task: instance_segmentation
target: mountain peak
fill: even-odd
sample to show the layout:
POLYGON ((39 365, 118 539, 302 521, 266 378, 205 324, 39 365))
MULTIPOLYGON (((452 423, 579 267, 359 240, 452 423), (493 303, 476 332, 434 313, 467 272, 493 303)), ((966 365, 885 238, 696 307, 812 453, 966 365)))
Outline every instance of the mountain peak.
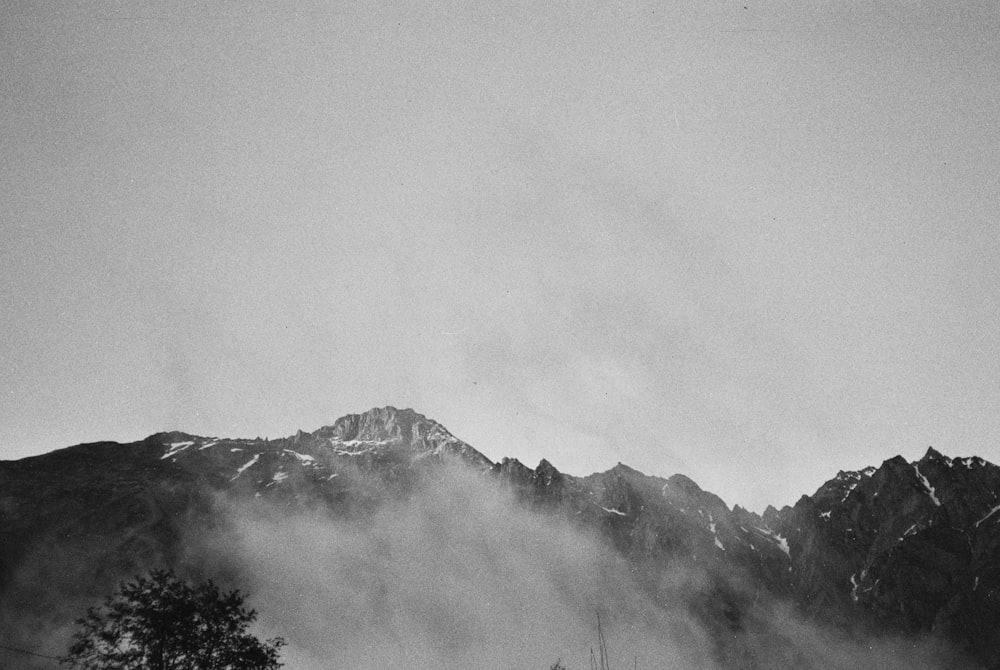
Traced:
POLYGON ((373 408, 361 414, 348 414, 338 419, 331 425, 321 428, 313 434, 318 437, 332 439, 339 442, 411 442, 416 428, 418 433, 425 433, 433 430, 450 435, 442 426, 409 408, 401 410, 391 406, 373 408))
POLYGON ((685 475, 678 473, 670 476, 667 480, 668 485, 672 488, 676 488, 690 494, 700 494, 704 492, 698 484, 685 475))
POLYGON ((331 425, 324 426, 310 435, 311 439, 322 442, 340 455, 383 454, 408 450, 414 458, 457 456, 473 464, 480 469, 491 469, 494 464, 482 454, 447 430, 444 426, 409 408, 401 409, 391 406, 373 408, 360 414, 348 414, 338 419, 331 425))
POLYGON ((645 477, 645 474, 621 462, 618 463, 606 472, 609 474, 619 476, 640 476, 645 477))
POLYGON ((920 460, 919 462, 932 461, 942 461, 949 462, 951 459, 945 456, 936 450, 931 446, 929 446, 924 456, 920 460))

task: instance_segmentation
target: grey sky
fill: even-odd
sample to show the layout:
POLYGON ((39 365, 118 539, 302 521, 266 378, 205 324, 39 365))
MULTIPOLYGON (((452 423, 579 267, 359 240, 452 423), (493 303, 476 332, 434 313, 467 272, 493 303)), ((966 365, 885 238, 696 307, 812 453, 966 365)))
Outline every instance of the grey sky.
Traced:
POLYGON ((165 428, 225 436, 287 435, 375 405, 413 406, 496 460, 507 454, 581 475, 624 462, 652 474, 685 473, 733 505, 789 504, 836 472, 927 449, 1000 461, 1000 14, 995 3, 847 2, 489 3, 25 2, 0 7, 0 203, 0 458, 16 458, 91 439, 133 440, 165 428))

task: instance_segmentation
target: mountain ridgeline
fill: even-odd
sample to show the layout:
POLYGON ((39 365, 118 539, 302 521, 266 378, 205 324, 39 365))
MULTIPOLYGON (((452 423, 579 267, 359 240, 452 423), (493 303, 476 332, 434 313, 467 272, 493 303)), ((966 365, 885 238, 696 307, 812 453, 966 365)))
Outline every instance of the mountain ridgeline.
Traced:
MULTIPOLYGON (((243 586, 248 568, 227 545, 235 518, 321 519, 362 531, 388 510, 403 510, 426 491, 446 492, 457 478, 465 488, 507 500, 520 514, 592 539, 610 555, 600 569, 625 572, 628 583, 652 603, 700 632, 704 654, 686 667, 741 668, 886 667, 875 655, 836 660, 814 657, 803 638, 857 641, 867 651, 871 640, 892 640, 909 649, 920 643, 944 667, 1000 667, 1000 468, 977 457, 951 459, 931 449, 916 463, 897 456, 859 472, 843 472, 791 506, 758 514, 727 503, 683 475, 653 478, 624 465, 584 477, 569 476, 544 460, 533 469, 509 457, 495 463, 433 421, 413 411, 386 407, 342 418, 311 433, 270 440, 211 438, 176 432, 155 434, 135 444, 92 443, 0 464, 0 644, 58 652, 73 618, 121 579, 150 568, 166 567, 243 586)), ((467 500, 451 510, 458 515, 492 514, 467 500)), ((501 524, 492 517, 467 520, 478 534, 501 524)), ((608 603, 587 603, 568 618, 587 617, 608 603)), ((396 540, 389 538, 366 563, 375 566, 396 540)), ((462 556, 441 551, 433 569, 448 572, 447 555, 462 556)), ((371 587, 385 599, 389 587, 381 582, 371 587)), ((694 637, 673 628, 663 636, 694 637)), ((289 637, 294 649, 295 631, 276 631, 289 637)), ((267 619, 267 593, 260 608, 267 619)), ((446 535, 441 545, 457 544, 446 535)))

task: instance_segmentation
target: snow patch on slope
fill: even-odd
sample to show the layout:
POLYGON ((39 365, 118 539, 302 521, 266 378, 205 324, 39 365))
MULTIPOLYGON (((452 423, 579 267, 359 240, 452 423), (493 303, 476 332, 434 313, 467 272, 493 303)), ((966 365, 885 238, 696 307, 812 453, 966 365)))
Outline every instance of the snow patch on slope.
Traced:
POLYGON ((176 442, 168 444, 169 450, 161 456, 161 460, 163 460, 173 456, 194 444, 194 441, 184 441, 180 442, 176 442))
POLYGON ((935 488, 931 485, 929 481, 920 471, 917 465, 914 462, 913 467, 917 476, 925 488, 934 504, 937 506, 941 506, 941 504, 935 493, 935 488))
POLYGON ((261 455, 257 454, 252 457, 252 459, 239 468, 235 476, 230 479, 233 481, 239 477, 243 472, 258 462, 261 455))
POLYGON ((978 528, 981 524, 990 518, 1000 510, 1000 505, 996 505, 984 516, 973 525, 978 528))
POLYGON ((790 557, 790 548, 787 539, 783 536, 772 531, 760 529, 763 532, 770 538, 775 541, 778 546, 786 555, 790 557))

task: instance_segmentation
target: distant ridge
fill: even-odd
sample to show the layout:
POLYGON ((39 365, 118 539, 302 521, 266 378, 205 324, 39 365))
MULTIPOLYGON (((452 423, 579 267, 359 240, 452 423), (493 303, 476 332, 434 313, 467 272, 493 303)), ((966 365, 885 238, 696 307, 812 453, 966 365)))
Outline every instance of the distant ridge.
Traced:
POLYGON ((45 588, 89 598, 117 576, 149 564, 189 561, 180 540, 191 523, 208 529, 219 522, 213 509, 220 497, 242 505, 279 504, 290 510, 322 510, 345 519, 362 519, 391 500, 402 500, 425 483, 449 477, 456 467, 509 492, 526 508, 597 533, 650 579, 678 564, 698 566, 714 585, 699 612, 721 630, 740 630, 751 605, 747 592, 789 601, 811 617, 845 627, 932 634, 971 651, 987 668, 1000 665, 1000 468, 978 457, 950 458, 931 448, 913 463, 898 456, 859 471, 841 472, 793 505, 757 514, 727 503, 680 473, 666 478, 648 476, 623 464, 585 477, 568 476, 543 459, 534 469, 508 457, 495 462, 417 411, 386 406, 344 416, 312 432, 272 440, 204 437, 181 432, 163 432, 131 444, 104 442, 84 444, 16 461, 0 462, 0 603, 18 603, 21 610, 0 609, 0 628, 6 618, 53 606, 45 588), (41 571, 53 551, 79 557, 72 568, 44 583, 41 571))

